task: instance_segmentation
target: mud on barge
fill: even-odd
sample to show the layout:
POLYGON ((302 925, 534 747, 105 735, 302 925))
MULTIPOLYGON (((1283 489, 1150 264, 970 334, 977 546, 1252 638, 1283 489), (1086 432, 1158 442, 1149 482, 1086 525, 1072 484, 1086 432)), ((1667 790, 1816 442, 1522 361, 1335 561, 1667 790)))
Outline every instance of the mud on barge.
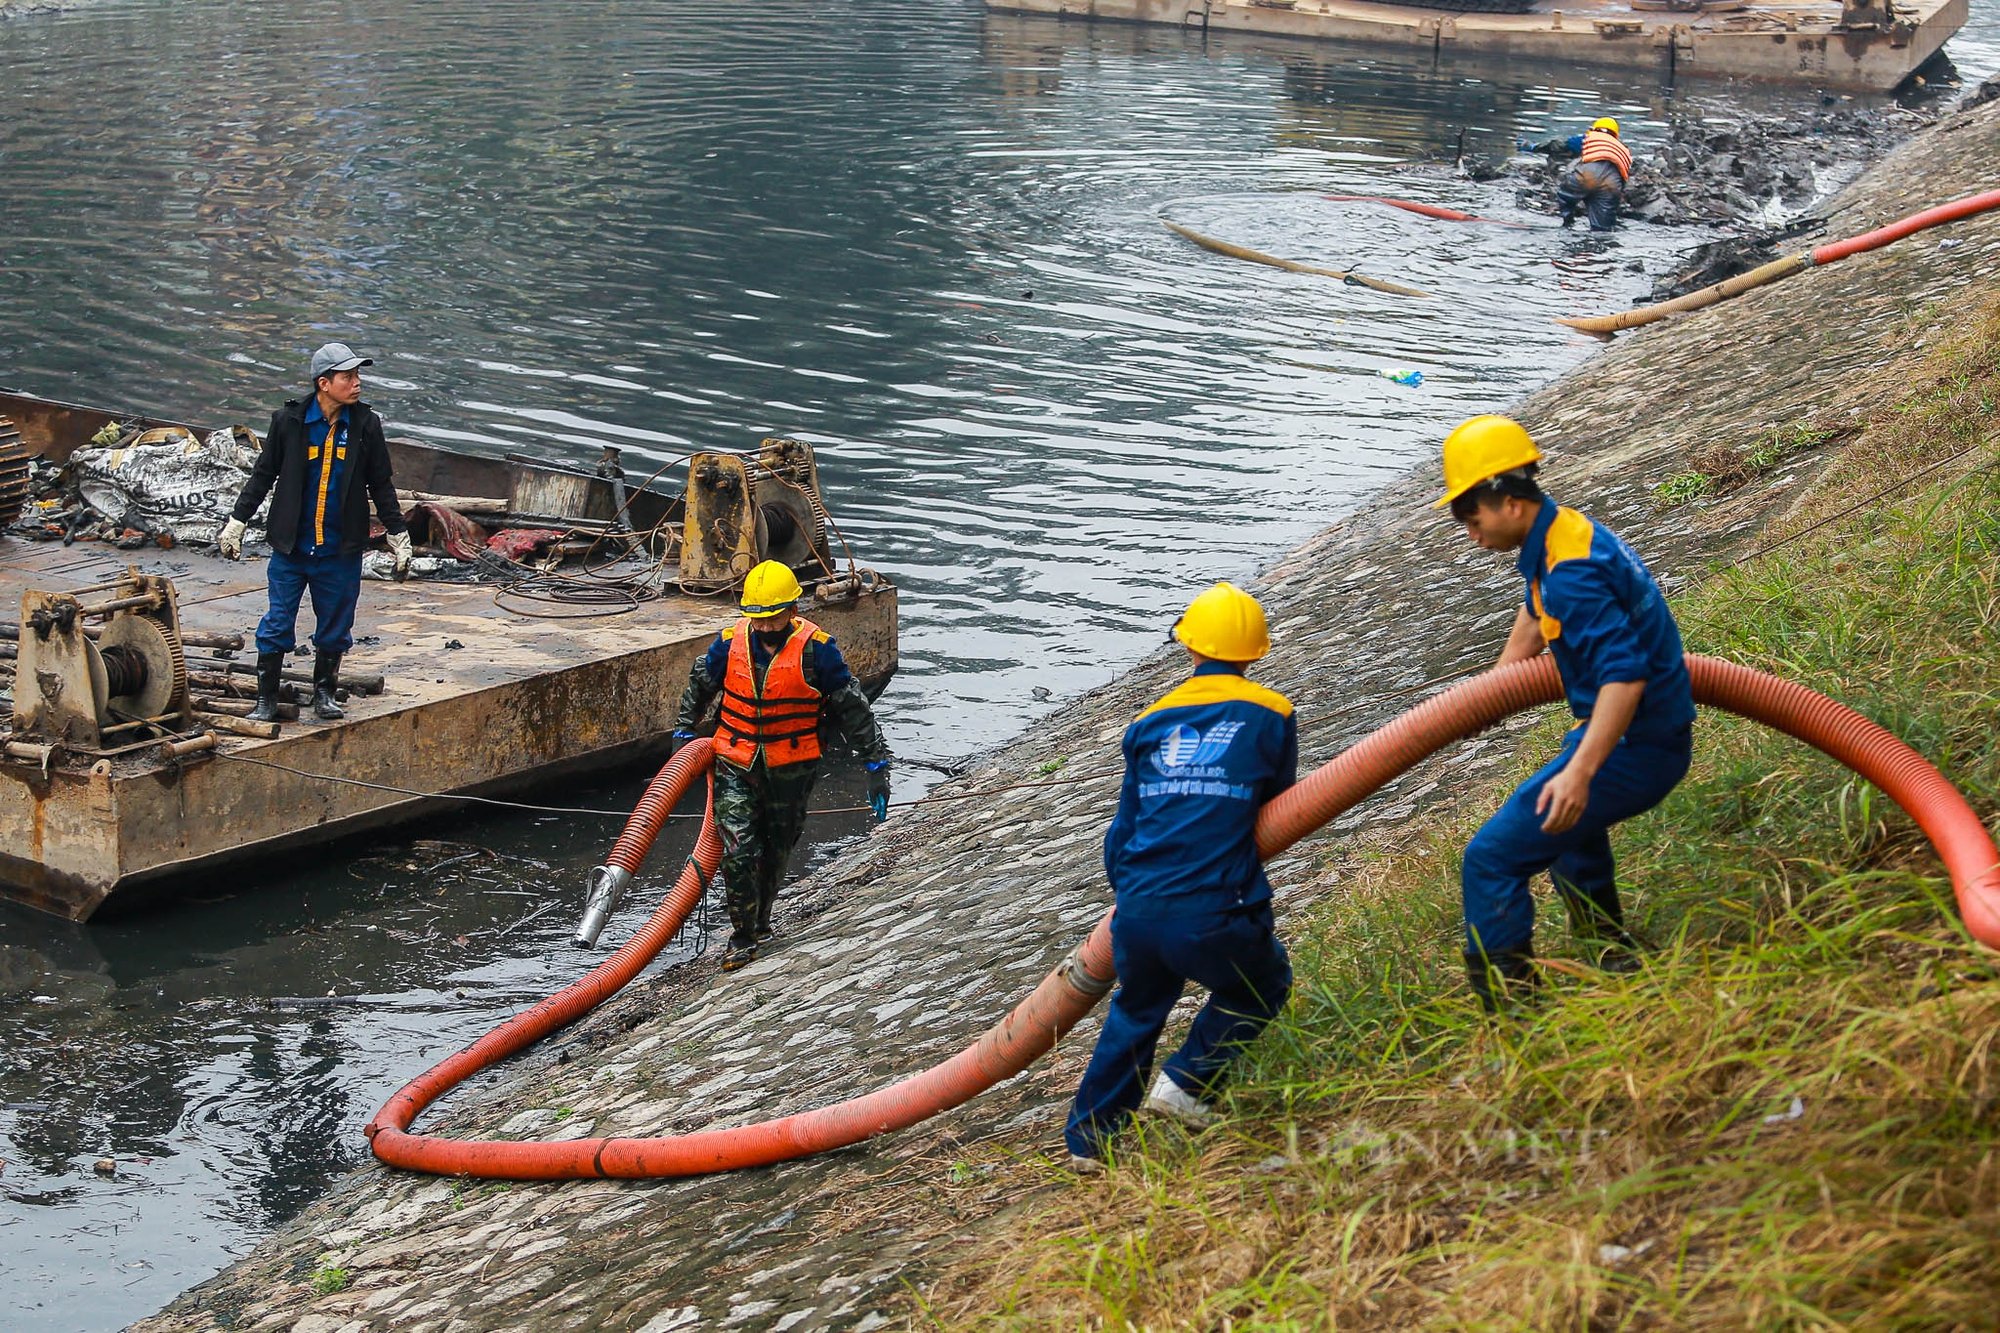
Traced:
MULTIPOLYGON (((423 793, 482 794, 528 789, 560 776, 663 753, 691 662, 735 615, 730 589, 759 558, 790 562, 807 588, 809 614, 833 633, 871 696, 897 668, 897 590, 831 538, 810 446, 773 439, 750 451, 693 454, 682 493, 627 485, 614 453, 584 469, 466 456, 392 438, 392 462, 406 512, 422 505, 433 541, 449 541, 439 509, 532 518, 573 539, 556 547, 628 550, 627 567, 651 570, 652 586, 559 573, 507 584, 421 580, 369 583, 356 624, 357 649, 342 663, 347 715, 337 722, 258 724, 241 720, 254 679, 240 649, 266 603, 262 564, 229 562, 201 547, 126 549, 0 536, 0 691, 12 692, 0 745, 0 896, 75 920, 182 888, 213 889, 222 870, 456 806, 423 793), (538 600, 556 582, 581 589, 585 602, 538 600)), ((125 440, 164 430, 194 446, 197 436, 182 425, 0 391, 0 526, 24 505, 29 456, 61 463, 108 427, 125 440)))
POLYGON ((1203 32, 1230 31, 1339 41, 1392 48, 1440 62, 1481 58, 1617 66, 1670 82, 1681 77, 1749 78, 1852 92, 1885 92, 1903 83, 1967 21, 1969 0, 1471 0, 1432 7, 1366 0, 985 0, 995 11, 1178 26, 1203 32))

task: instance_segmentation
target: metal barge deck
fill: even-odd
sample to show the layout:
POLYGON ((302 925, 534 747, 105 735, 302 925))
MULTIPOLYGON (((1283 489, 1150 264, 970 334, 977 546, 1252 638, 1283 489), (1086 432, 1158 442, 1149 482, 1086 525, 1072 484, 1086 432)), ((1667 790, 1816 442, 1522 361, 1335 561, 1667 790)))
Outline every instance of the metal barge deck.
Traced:
MULTIPOLYGON (((366 582, 355 628, 357 644, 342 668, 384 677, 381 694, 349 693, 342 722, 285 722, 274 740, 217 734, 211 751, 164 763, 153 748, 102 758, 58 748, 44 769, 12 744, 0 766, 0 895, 75 920, 180 888, 202 893, 236 881, 238 862, 277 857, 271 871, 282 876, 285 857, 357 832, 460 806, 378 788, 471 794, 530 789, 566 774, 638 760, 663 751, 691 661, 735 614, 731 597, 662 596, 623 614, 549 620, 511 612, 495 602, 493 584, 366 582)), ((181 631, 188 639, 251 633, 266 604, 262 567, 185 549, 134 551, 0 537, 0 618, 12 619, 26 591, 60 592, 105 585, 133 566, 174 580, 181 631)), ((832 633, 872 694, 897 664, 897 591, 882 580, 804 609, 832 633)), ((491 494, 503 464, 392 441, 398 485, 462 494, 491 494)), ((0 393, 0 414, 15 418, 31 450, 62 456, 111 418, 109 414, 0 393)), ((667 497, 647 496, 657 513, 668 510, 667 497)))
POLYGON ((1903 83, 1967 22, 1969 0, 1666 0, 1637 6, 1624 0, 1536 0, 1522 13, 1468 12, 1488 5, 1428 8, 1357 0, 985 0, 993 11, 1176 26, 1204 32, 1239 32, 1336 41, 1396 49, 1443 63, 1459 57, 1617 66, 1670 82, 1683 77, 1756 79, 1851 92, 1887 92, 1903 83))

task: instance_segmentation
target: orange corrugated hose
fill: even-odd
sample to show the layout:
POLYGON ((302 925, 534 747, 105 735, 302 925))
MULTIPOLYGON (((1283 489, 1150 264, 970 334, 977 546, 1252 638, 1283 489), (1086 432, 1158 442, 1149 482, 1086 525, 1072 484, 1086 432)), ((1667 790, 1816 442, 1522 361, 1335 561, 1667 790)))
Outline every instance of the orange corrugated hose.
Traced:
MULTIPOLYGON (((1113 984, 1108 913, 1083 944, 998 1024, 953 1058, 895 1084, 834 1105, 754 1125, 661 1138, 588 1139, 554 1142, 435 1139, 406 1132, 417 1114, 460 1081, 586 1013, 644 968, 690 913, 721 856, 710 809, 694 852, 670 894, 636 936, 584 979, 515 1018, 413 1081, 388 1101, 366 1128, 375 1154, 387 1164, 427 1172, 511 1179, 684 1176, 772 1163, 842 1147, 946 1111, 1019 1072, 1066 1033, 1113 984)), ((2000 948, 2000 855, 1982 823, 1955 788, 1914 750, 1859 714, 1802 686, 1715 658, 1688 657, 1697 702, 1747 716, 1819 748, 1878 786, 1914 818, 1944 861, 1970 934, 1989 947, 2000 948)), ((1510 714, 1561 698, 1561 685, 1552 659, 1545 656, 1469 679, 1397 717, 1266 805, 1256 826, 1261 853, 1274 856, 1445 745, 1484 729, 1510 714)), ((612 862, 635 871, 676 800, 713 762, 706 741, 685 746, 652 782, 614 848, 612 862)))
POLYGON ((1340 194, 1323 194, 1322 198, 1330 201, 1377 203, 1408 212, 1440 220, 1481 223, 1525 230, 1529 224, 1513 221, 1487 218, 1467 212, 1439 205, 1389 197, 1340 194))

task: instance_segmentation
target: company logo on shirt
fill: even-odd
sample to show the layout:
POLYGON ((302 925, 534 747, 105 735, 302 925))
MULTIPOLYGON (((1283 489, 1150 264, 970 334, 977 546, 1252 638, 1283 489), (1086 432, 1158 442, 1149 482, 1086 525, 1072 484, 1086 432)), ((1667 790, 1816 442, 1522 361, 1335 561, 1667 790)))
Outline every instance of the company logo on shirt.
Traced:
POLYGON ((1255 788, 1232 780, 1228 769, 1220 763, 1245 724, 1233 721, 1218 724, 1206 732, 1180 723, 1167 732, 1152 755, 1151 765, 1168 780, 1139 784, 1138 793, 1141 798, 1169 796, 1209 796, 1251 801, 1255 796, 1255 788))
POLYGON ((1244 724, 1238 721, 1219 723, 1205 733, 1193 727, 1178 723, 1167 733, 1155 753, 1153 763, 1162 772, 1172 776, 1183 776, 1189 768, 1205 768, 1215 765, 1225 754, 1244 724))

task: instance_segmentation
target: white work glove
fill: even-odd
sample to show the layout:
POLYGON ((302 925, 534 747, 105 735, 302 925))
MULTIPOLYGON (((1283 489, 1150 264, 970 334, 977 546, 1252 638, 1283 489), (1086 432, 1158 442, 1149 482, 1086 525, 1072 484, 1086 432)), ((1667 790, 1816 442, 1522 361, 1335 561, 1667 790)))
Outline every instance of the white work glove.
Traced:
POLYGON ((388 534, 386 539, 389 550, 393 558, 392 576, 396 582, 404 581, 408 576, 413 558, 413 548, 411 539, 407 532, 388 534))
POLYGON ((222 529, 217 540, 217 548, 223 558, 231 560, 242 560, 242 544, 246 529, 245 522, 231 518, 222 529))

